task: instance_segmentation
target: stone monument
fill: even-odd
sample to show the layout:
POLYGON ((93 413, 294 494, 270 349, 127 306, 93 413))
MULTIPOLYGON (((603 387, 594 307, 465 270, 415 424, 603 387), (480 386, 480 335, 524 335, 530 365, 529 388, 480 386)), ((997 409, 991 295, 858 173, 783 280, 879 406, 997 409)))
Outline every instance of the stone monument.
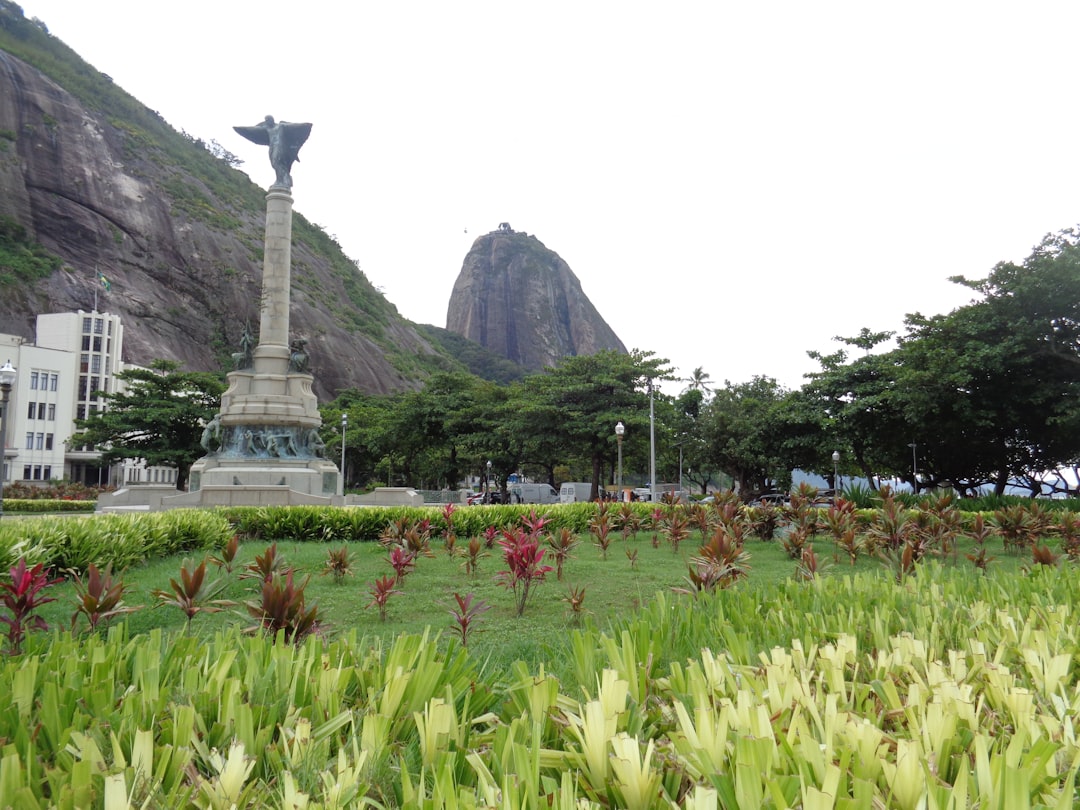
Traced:
POLYGON ((276 122, 269 116, 255 127, 234 127, 238 133, 255 142, 269 146, 270 160, 277 176, 266 197, 267 203, 260 322, 257 340, 245 326, 240 352, 233 356, 236 368, 227 375, 228 387, 223 395, 219 414, 206 426, 201 440, 207 454, 192 465, 188 493, 163 499, 164 508, 190 506, 339 503, 337 466, 324 457, 325 446, 318 432, 322 423, 312 385, 307 340, 290 337, 291 233, 292 218, 291 167, 310 132, 311 124, 276 122))

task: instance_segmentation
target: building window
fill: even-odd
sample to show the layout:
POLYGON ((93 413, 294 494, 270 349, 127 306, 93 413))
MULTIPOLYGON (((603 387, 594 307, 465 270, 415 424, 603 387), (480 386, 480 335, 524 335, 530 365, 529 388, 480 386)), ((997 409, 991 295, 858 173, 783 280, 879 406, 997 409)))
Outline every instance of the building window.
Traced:
POLYGON ((37 403, 37 418, 44 420, 46 417, 46 403, 42 402, 37 403))
POLYGON ((97 318, 94 322, 94 333, 98 335, 103 334, 103 319, 97 318))
POLYGON ((77 399, 82 400, 87 399, 87 383, 88 381, 86 376, 80 376, 78 387, 78 395, 77 399))
POLYGON ((90 351, 91 339, 89 335, 82 335, 82 343, 81 345, 82 351, 86 352, 90 351))
POLYGON ((76 418, 81 420, 86 418, 86 404, 77 404, 76 418))
POLYGON ((53 450, 54 438, 54 433, 47 433, 45 436, 45 443, 44 450, 53 450))
POLYGON ((91 323, 92 319, 88 317, 84 317, 82 324, 82 332, 85 334, 89 334, 91 331, 91 323))
POLYGON ((91 372, 97 374, 101 373, 101 355, 96 354, 91 357, 91 372))
POLYGON ((49 403, 47 410, 47 419, 51 421, 55 421, 56 417, 56 407, 55 403, 49 403))
POLYGON ((102 340, 100 336, 95 336, 93 342, 93 351, 97 352, 101 352, 102 348, 102 340))
POLYGON ((58 390, 58 374, 52 373, 50 376, 50 390, 54 392, 58 390))
POLYGON ((32 475, 32 467, 29 465, 25 465, 23 472, 23 480, 30 480, 32 475))
POLYGON ((99 385, 99 377, 94 376, 90 378, 90 388, 91 392, 96 392, 100 390, 99 385))
POLYGON ((46 480, 51 480, 51 465, 45 465, 43 468, 43 478, 46 480))
POLYGON ((30 375, 30 382, 29 386, 31 390, 38 390, 38 383, 39 375, 37 371, 33 371, 30 375))
POLYGON ((36 433, 36 444, 35 449, 40 450, 44 449, 44 433, 36 433))
POLYGON ((34 465, 33 470, 33 480, 41 480, 42 470, 41 465, 34 465))
POLYGON ((27 419, 33 420, 36 416, 36 403, 30 402, 28 404, 27 419))
POLYGON ((113 332, 113 322, 110 320, 108 324, 108 335, 112 336, 113 332))
POLYGON ((85 353, 80 355, 80 367, 79 369, 81 373, 86 373, 89 369, 89 355, 85 353))
POLYGON ((29 450, 33 449, 34 436, 34 432, 26 432, 26 442, 25 449, 29 450))

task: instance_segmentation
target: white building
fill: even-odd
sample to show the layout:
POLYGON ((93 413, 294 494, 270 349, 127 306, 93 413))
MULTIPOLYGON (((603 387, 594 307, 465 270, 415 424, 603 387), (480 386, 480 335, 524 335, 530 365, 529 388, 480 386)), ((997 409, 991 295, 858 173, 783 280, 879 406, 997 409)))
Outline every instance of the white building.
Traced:
POLYGON ((74 419, 86 418, 107 405, 95 392, 115 393, 123 389, 115 375, 123 369, 123 327, 120 316, 81 310, 77 312, 44 314, 37 317, 34 342, 28 342, 22 337, 0 333, 0 365, 8 359, 18 372, 10 397, 5 435, 3 480, 5 484, 18 480, 32 482, 65 478, 90 485, 114 485, 145 482, 175 482, 176 469, 148 466, 131 459, 111 468, 100 466, 101 453, 88 446, 69 441, 76 432, 74 419))

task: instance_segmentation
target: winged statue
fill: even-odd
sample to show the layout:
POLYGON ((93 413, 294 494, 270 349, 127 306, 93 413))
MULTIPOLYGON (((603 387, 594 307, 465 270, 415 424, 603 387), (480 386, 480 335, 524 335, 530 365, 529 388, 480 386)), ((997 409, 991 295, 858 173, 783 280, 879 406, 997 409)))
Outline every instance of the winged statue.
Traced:
POLYGON ((288 189, 292 187, 291 167, 294 162, 299 160, 299 151, 308 138, 312 127, 311 123, 276 122, 272 116, 266 116, 263 122, 253 126, 237 126, 233 129, 243 137, 257 144, 269 147, 269 160, 277 175, 274 185, 288 189))

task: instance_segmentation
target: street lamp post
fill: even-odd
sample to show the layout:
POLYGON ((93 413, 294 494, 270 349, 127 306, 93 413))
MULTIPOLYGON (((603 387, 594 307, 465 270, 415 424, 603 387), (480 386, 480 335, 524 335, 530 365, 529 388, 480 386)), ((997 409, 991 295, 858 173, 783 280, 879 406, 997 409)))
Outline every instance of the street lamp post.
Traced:
POLYGON ((832 457, 834 468, 833 493, 834 491, 833 500, 834 507, 836 505, 837 501, 839 486, 838 466, 840 458, 840 454, 838 450, 833 450, 832 457))
POLYGON ((655 458, 655 431, 654 408, 654 388, 651 379, 649 382, 650 412, 650 503, 656 503, 655 458))
POLYGON ((622 443, 625 430, 625 426, 620 420, 615 427, 615 431, 618 449, 617 482, 617 496, 619 501, 623 501, 622 476, 622 443))
POLYGON ((341 416, 341 429, 342 433, 341 448, 341 462, 339 495, 345 496, 345 480, 346 448, 346 431, 348 419, 347 412, 343 412, 341 416))
POLYGON ((917 495, 918 494, 917 483, 917 457, 916 455, 917 443, 913 442, 908 445, 912 450, 913 466, 913 478, 912 483, 913 493, 917 495))
POLYGON ((491 476, 492 462, 489 458, 486 463, 485 488, 485 503, 491 503, 491 476))
POLYGON ((6 469, 6 436, 9 419, 8 411, 10 392, 16 378, 16 370, 8 360, 0 369, 0 409, 0 446, 0 518, 3 518, 3 485, 6 469))

